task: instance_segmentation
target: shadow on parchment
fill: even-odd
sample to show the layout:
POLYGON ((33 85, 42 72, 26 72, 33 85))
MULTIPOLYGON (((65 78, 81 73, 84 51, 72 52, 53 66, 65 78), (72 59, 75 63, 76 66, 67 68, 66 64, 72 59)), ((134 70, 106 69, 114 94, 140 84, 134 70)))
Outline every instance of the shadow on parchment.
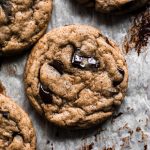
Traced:
POLYGON ((93 20, 95 24, 97 24, 104 25, 109 27, 114 26, 118 24, 122 24, 122 23, 127 21, 125 20, 131 20, 132 17, 136 16, 140 12, 146 8, 144 7, 143 7, 139 9, 129 13, 120 14, 116 15, 118 14, 103 14, 99 12, 97 12, 93 9, 95 8, 87 8, 82 5, 77 3, 76 0, 66 0, 67 4, 68 2, 72 10, 76 12, 76 15, 82 16, 84 18, 88 17, 88 18, 90 17, 95 19, 93 20))

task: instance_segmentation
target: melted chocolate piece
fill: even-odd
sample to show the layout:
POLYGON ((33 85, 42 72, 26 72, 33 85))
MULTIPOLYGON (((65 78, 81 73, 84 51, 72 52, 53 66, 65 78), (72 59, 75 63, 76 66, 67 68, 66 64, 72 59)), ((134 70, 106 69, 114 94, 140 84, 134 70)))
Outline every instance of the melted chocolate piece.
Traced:
POLYGON ((99 68, 100 64, 94 57, 84 57, 84 56, 80 54, 80 49, 78 48, 73 44, 71 44, 74 50, 73 56, 72 57, 72 61, 71 61, 73 66, 81 69, 90 69, 94 70, 99 68))
POLYGON ((81 69, 97 69, 99 66, 99 62, 95 59, 92 57, 87 57, 81 56, 75 53, 73 56, 72 61, 72 65, 75 67, 77 67, 81 69))
POLYGON ((40 85, 40 88, 39 93, 42 100, 45 104, 51 104, 53 99, 52 96, 52 92, 47 88, 42 85, 40 85))
POLYGON ((119 85, 120 83, 121 85, 122 80, 123 82, 125 72, 124 71, 122 68, 118 68, 118 72, 122 75, 122 79, 117 81, 113 81, 113 86, 115 87, 119 85))
POLYGON ((54 60, 50 65, 54 67, 60 74, 63 74, 64 70, 64 66, 62 62, 58 60, 54 60))

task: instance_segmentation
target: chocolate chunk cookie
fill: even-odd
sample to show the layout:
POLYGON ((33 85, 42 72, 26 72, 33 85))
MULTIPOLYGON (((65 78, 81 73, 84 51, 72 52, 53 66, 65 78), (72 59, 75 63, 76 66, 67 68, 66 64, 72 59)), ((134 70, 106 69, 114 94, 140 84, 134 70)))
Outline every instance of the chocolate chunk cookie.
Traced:
POLYGON ((33 49, 31 55, 30 55, 26 65, 25 76, 25 84, 27 96, 36 110, 46 117, 51 122, 59 126, 75 128, 86 128, 102 122, 112 115, 115 106, 120 105, 124 98, 128 82, 128 74, 126 62, 119 49, 112 41, 105 37, 96 29, 92 27, 84 25, 70 25, 68 26, 62 27, 54 29, 44 36, 33 49))
POLYGON ((14 102, 11 99, 0 94, 0 150, 35 150, 36 141, 35 132, 33 128, 32 124, 27 114, 14 102))
POLYGON ((112 12, 113 13, 121 13, 128 12, 132 10, 134 10, 141 7, 145 5, 149 0, 76 0, 80 3, 87 7, 95 7, 96 10, 104 13, 112 12))
POLYGON ((5 54, 13 54, 17 52, 19 52, 28 48, 34 44, 44 33, 48 25, 48 22, 51 14, 52 8, 52 0, 4 0, 0 0, 0 55, 5 54))

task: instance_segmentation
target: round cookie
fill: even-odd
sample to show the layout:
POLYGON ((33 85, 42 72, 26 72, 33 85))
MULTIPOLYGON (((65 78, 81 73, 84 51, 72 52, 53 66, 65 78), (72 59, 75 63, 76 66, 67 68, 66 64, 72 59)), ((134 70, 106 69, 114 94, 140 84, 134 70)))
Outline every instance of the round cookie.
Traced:
POLYGON ((80 3, 87 7, 93 7, 98 11, 105 13, 110 13, 108 12, 117 13, 123 13, 131 11, 139 8, 145 5, 149 0, 76 0, 80 3))
POLYGON ((52 0, 4 0, 0 0, 0 56, 2 55, 13 54, 17 52, 20 52, 32 46, 45 32, 47 28, 49 20, 51 15, 52 7, 52 0))
POLYGON ((86 128, 95 125, 104 121, 112 115, 115 107, 121 104, 121 103, 124 98, 128 82, 128 74, 126 62, 119 49, 112 41, 102 35, 99 30, 89 26, 83 25, 71 25, 67 26, 54 29, 48 33, 41 39, 39 41, 33 49, 27 61, 25 73, 25 86, 27 95, 33 106, 39 113, 43 115, 51 122, 59 126, 75 128, 86 128))
POLYGON ((4 96, 5 95, 0 94, 0 150, 35 150, 36 148, 36 139, 35 132, 33 128, 32 124, 27 114, 14 102, 9 98, 4 96))

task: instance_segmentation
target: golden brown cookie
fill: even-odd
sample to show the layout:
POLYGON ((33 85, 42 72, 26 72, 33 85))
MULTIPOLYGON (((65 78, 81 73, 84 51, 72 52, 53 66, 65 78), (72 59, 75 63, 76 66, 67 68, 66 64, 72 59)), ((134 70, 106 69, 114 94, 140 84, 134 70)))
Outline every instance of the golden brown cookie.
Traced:
POLYGON ((14 102, 9 98, 1 94, 0 95, 0 150, 35 150, 36 148, 36 139, 35 132, 32 125, 31 121, 26 113, 14 102))
POLYGON ((17 52, 21 52, 21 51, 26 49, 33 45, 44 33, 46 31, 50 17, 52 9, 52 0, 4 0, 0 0, 0 55, 7 54, 13 54, 17 52))
POLYGON ((75 128, 86 128, 102 122, 111 116, 114 110, 115 106, 120 105, 124 98, 128 82, 128 74, 126 62, 119 49, 114 42, 102 35, 100 31, 92 27, 84 25, 70 25, 54 29, 45 35, 36 45, 33 49, 26 64, 25 77, 25 84, 27 96, 35 109, 41 114, 45 116, 47 120, 59 126, 75 128))

